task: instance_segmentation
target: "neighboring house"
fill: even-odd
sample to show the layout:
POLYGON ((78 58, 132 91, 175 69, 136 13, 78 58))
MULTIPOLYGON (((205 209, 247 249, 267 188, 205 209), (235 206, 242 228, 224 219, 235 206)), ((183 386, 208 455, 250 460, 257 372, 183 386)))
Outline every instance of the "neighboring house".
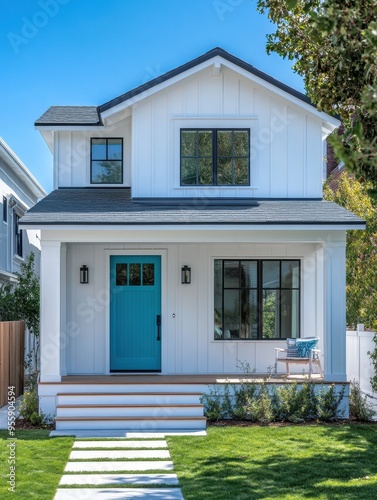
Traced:
MULTIPOLYGON (((39 199, 44 197, 47 193, 8 145, 0 137, 0 203, 2 203, 0 229, 0 285, 10 281, 16 281, 16 274, 20 269, 20 265, 32 251, 35 255, 35 269, 39 274, 40 260, 40 230, 33 228, 25 230, 19 228, 19 220, 27 210, 36 204, 39 199)), ((26 332, 25 344, 27 353, 32 350, 33 338, 26 332)))
MULTIPOLYGON (((52 106, 35 123, 54 155, 54 191, 22 217, 22 227, 41 229, 42 251, 41 382, 39 388, 42 411, 54 414, 58 405, 58 428, 105 426, 123 427, 139 425, 118 412, 109 420, 102 398, 106 393, 115 397, 105 400, 122 407, 119 393, 138 392, 141 398, 146 390, 188 392, 196 374, 200 391, 213 373, 223 377, 240 372, 239 363, 246 361, 258 373, 265 373, 274 362, 274 346, 285 347, 285 337, 320 336, 326 382, 346 381, 345 292, 345 246, 347 229, 362 229, 365 222, 333 203, 322 201, 322 140, 340 124, 338 120, 317 110, 305 96, 222 50, 218 48, 98 107, 52 106), (130 374, 156 374, 145 378, 130 374), (129 374, 125 377, 109 377, 118 374, 129 374)), ((146 412, 137 416, 146 421, 146 412)))

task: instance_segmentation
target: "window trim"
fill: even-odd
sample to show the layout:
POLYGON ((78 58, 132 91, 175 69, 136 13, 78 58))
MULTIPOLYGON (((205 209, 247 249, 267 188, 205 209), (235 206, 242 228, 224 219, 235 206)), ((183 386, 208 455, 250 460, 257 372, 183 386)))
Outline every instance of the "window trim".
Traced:
POLYGON ((3 196, 3 222, 4 224, 8 224, 8 200, 6 196, 3 196))
POLYGON ((124 182, 124 142, 123 137, 91 137, 90 140, 90 184, 100 186, 122 185, 124 182), (107 159, 101 160, 92 160, 92 141, 98 139, 102 140, 106 140, 106 156, 108 156, 108 140, 121 140, 122 154, 121 160, 115 160, 121 162, 121 181, 112 183, 93 182, 92 177, 92 165, 93 161, 111 161, 107 159))
MULTIPOLYGON (((276 342, 285 341, 286 337, 281 337, 281 320, 279 321, 279 337, 267 338, 263 338, 263 290, 296 290, 299 292, 298 311, 298 333, 296 338, 301 338, 301 311, 302 307, 301 258, 239 258, 217 257, 212 259, 212 282, 214 287, 214 268, 215 261, 220 260, 223 264, 225 261, 242 262, 257 262, 257 299, 258 329, 256 338, 226 338, 216 339, 214 336, 214 320, 212 324, 211 342, 257 342, 272 341, 276 342), (298 287, 287 288, 281 286, 281 280, 282 262, 291 262, 294 261, 298 263, 299 277, 298 287), (279 262, 279 274, 280 284, 279 288, 263 288, 263 262, 270 262, 275 261, 279 262)), ((222 289, 221 287, 222 326, 224 326, 224 289, 229 289, 224 287, 224 265, 222 265, 222 289)), ((281 309, 282 305, 280 300, 279 305, 279 318, 281 318, 281 309)), ((215 304, 213 301, 213 312, 215 312, 215 304)), ((241 290, 243 287, 240 287, 233 290, 241 290)), ((213 299, 214 297, 214 288, 213 289, 213 299)))
POLYGON ((226 187, 231 188, 251 188, 251 164, 250 160, 251 154, 251 131, 250 127, 228 127, 180 127, 179 132, 179 165, 180 187, 188 188, 209 187, 213 187, 222 188, 226 187), (182 179, 182 132, 186 131, 197 131, 195 132, 203 131, 212 132, 212 184, 183 184, 182 179), (218 164, 218 156, 217 152, 218 140, 218 131, 233 131, 231 132, 240 131, 248 132, 248 156, 241 156, 231 157, 232 159, 237 158, 247 158, 248 162, 247 169, 247 177, 248 175, 247 183, 243 184, 218 184, 217 180, 218 164))

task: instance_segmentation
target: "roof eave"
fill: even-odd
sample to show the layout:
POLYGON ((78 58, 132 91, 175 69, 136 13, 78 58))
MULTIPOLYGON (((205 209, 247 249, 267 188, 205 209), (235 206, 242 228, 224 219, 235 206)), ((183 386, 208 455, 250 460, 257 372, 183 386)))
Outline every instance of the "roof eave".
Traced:
POLYGON ((22 161, 3 139, 0 136, 0 155, 6 163, 15 173, 19 178, 25 182, 30 190, 37 199, 43 197, 47 195, 47 193, 41 185, 33 175, 22 161))

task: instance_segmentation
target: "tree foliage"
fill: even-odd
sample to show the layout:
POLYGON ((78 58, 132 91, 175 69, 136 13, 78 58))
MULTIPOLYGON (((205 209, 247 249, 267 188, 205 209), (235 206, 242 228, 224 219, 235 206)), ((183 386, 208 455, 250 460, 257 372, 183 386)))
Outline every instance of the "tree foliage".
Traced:
POLYGON ((377 190, 377 155, 375 154, 377 142, 377 0, 257 0, 257 8, 262 13, 267 12, 269 17, 276 25, 276 32, 267 35, 267 52, 275 52, 294 61, 293 69, 304 78, 305 87, 309 96, 318 109, 333 115, 337 114, 345 125, 344 133, 331 136, 330 140, 338 158, 344 162, 347 169, 355 174, 359 180, 369 180, 371 190, 377 190))
POLYGON ((13 283, 9 282, 0 287, 0 321, 10 321, 25 320, 26 326, 34 335, 39 336, 40 326, 40 288, 39 277, 35 272, 35 256, 32 252, 25 261, 21 265, 20 273, 16 273, 17 281, 13 283))
POLYGON ((327 200, 333 201, 351 211, 366 221, 366 231, 347 230, 346 262, 347 304, 347 326, 354 329, 358 323, 364 323, 366 327, 377 331, 377 290, 376 286, 377 280, 377 217, 376 213, 377 203, 368 196, 369 183, 361 183, 344 172, 338 180, 337 188, 333 191, 325 184, 324 195, 327 200))

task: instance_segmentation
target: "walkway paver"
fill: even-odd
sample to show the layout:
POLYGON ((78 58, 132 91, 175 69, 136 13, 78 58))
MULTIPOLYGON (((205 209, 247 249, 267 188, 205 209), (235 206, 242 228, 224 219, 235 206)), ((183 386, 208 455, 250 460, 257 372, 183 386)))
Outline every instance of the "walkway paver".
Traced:
POLYGON ((113 449, 118 448, 128 448, 126 449, 135 448, 167 448, 167 444, 166 440, 140 440, 136 441, 128 440, 123 440, 115 441, 111 440, 101 441, 75 441, 72 448, 109 448, 113 449))
POLYGON ((173 463, 170 461, 84 461, 82 462, 78 461, 76 462, 68 462, 65 468, 65 472, 101 472, 122 471, 135 471, 158 470, 173 470, 173 463))
POLYGON ((85 451, 79 450, 81 451, 72 451, 69 457, 69 460, 86 460, 95 459, 141 459, 141 458, 148 459, 163 459, 170 458, 169 450, 83 450, 85 451))
POLYGON ((176 474, 66 474, 68 475, 63 475, 59 485, 96 485, 94 486, 103 485, 112 485, 133 484, 137 485, 144 484, 148 485, 155 484, 174 485, 178 485, 178 479, 176 474))
POLYGON ((181 492, 179 488, 158 488, 154 489, 146 488, 138 488, 134 489, 130 488, 117 488, 111 489, 107 488, 103 489, 85 488, 78 489, 71 488, 67 489, 58 489, 56 494, 54 500, 98 500, 139 499, 146 500, 150 499, 171 500, 184 500, 181 492))
POLYGON ((128 438, 99 440, 89 439, 75 441, 57 491, 53 500, 103 500, 138 499, 183 500, 176 474, 165 473, 173 470, 173 462, 169 460, 160 460, 170 458, 166 440, 157 440, 152 438, 161 437, 148 435, 148 439, 135 440, 141 436, 132 436, 134 440, 128 438), (154 485, 161 485, 157 488, 150 487, 154 485), (129 486, 123 489, 122 485, 129 486))

